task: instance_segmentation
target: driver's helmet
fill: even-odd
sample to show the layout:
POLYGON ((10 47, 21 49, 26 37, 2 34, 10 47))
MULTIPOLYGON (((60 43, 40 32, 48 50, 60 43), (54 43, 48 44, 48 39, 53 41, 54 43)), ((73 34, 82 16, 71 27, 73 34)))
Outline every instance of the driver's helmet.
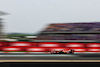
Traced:
POLYGON ((56 51, 54 50, 53 50, 54 52, 56 51))
POLYGON ((73 51, 74 51, 74 49, 70 49, 73 51))
POLYGON ((62 50, 59 50, 60 53, 62 50))
POLYGON ((60 51, 63 52, 63 50, 60 51))

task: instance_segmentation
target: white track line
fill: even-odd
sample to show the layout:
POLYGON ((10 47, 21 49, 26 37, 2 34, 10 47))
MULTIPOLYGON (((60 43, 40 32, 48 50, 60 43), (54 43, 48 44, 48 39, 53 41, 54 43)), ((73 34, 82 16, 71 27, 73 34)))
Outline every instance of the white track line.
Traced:
MULTIPOLYGON (((50 52, 0 52, 1 53, 27 53, 25 54, 29 53, 40 54, 50 54, 50 52)), ((75 54, 100 54, 100 52, 75 52, 75 54)))
POLYGON ((51 52, 0 52, 1 53, 33 53, 40 54, 42 53, 47 54, 51 52))
POLYGON ((61 56, 70 57, 74 57, 78 55, 57 55, 53 54, 55 55, 0 55, 0 57, 47 57, 45 56, 49 57, 48 56, 52 57, 61 56))
POLYGON ((100 53, 100 52, 73 52, 76 53, 100 53))

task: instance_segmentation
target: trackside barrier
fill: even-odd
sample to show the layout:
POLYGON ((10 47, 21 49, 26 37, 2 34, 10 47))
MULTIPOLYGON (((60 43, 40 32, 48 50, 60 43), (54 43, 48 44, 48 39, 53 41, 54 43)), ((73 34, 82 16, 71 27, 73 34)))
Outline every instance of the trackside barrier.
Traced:
POLYGON ((26 51, 37 52, 44 52, 48 51, 48 48, 44 47, 30 47, 26 48, 26 51))
POLYGON ((24 51, 24 48, 14 47, 2 47, 2 51, 24 51))
POLYGON ((36 46, 36 43, 26 42, 11 42, 10 41, 9 46, 18 47, 29 47, 36 46))
POLYGON ((87 51, 90 52, 100 52, 100 43, 90 43, 86 44, 87 51))
POLYGON ((87 51, 90 52, 100 52, 100 48, 98 47, 90 47, 92 48, 87 48, 87 51))
POLYGON ((8 43, 6 42, 0 42, 0 47, 4 47, 8 46, 8 43))
POLYGON ((0 51, 2 51, 2 48, 4 47, 0 47, 0 51))
POLYGON ((89 43, 85 45, 87 46, 85 47, 100 47, 100 43, 89 43))
POLYGON ((65 43, 65 47, 85 47, 85 44, 83 43, 65 43))
POLYGON ((61 50, 66 49, 64 50, 74 49, 76 53, 77 52, 100 52, 100 43, 86 43, 88 44, 80 43, 61 43, 47 42, 38 42, 40 43, 32 42, 0 42, 0 51, 23 51, 38 52, 46 52, 54 50, 61 50))
POLYGON ((63 47, 65 46, 61 43, 57 43, 45 42, 41 42, 43 43, 38 43, 38 47, 63 47))

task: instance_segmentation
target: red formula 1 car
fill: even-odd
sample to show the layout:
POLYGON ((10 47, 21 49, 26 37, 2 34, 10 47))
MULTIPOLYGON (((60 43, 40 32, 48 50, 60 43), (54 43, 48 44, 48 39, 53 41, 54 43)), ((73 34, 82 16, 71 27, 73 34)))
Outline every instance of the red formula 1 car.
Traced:
POLYGON ((72 49, 68 50, 62 49, 64 50, 57 50, 51 51, 51 54, 74 54, 74 50, 72 49))

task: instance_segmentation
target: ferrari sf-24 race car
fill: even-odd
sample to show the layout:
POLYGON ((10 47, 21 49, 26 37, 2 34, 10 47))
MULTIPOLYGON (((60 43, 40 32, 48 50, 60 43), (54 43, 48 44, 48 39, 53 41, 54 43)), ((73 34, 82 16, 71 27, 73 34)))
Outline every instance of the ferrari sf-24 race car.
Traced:
POLYGON ((64 50, 55 50, 51 51, 51 54, 74 54, 75 50, 74 52, 74 49, 67 50, 63 49, 64 50))

